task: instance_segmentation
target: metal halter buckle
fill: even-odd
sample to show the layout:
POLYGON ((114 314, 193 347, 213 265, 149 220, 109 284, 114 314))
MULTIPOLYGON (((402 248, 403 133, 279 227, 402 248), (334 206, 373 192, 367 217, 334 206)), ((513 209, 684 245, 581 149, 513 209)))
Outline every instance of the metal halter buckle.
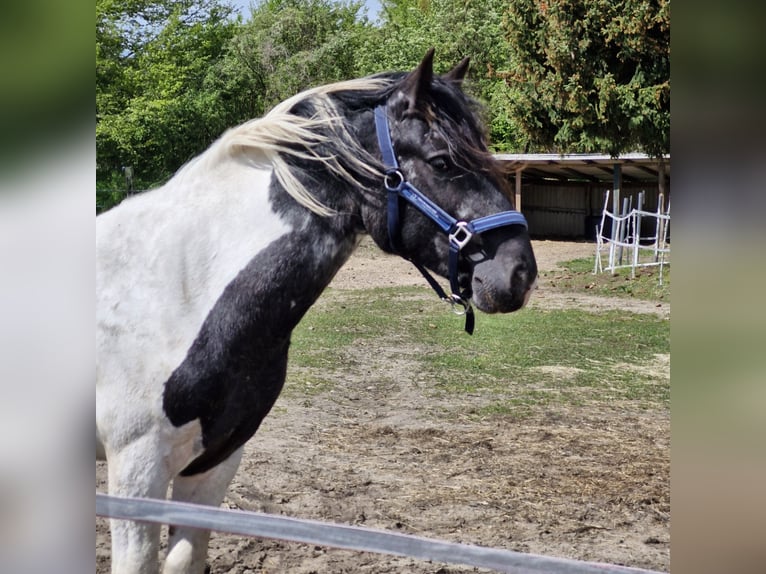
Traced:
POLYGON ((387 172, 384 177, 384 185, 388 191, 398 191, 403 185, 405 180, 404 176, 400 170, 396 169, 387 172))
POLYGON ((449 234, 449 242, 456 247, 459 252, 471 239, 473 234, 467 222, 463 221, 455 222, 455 231, 449 234))

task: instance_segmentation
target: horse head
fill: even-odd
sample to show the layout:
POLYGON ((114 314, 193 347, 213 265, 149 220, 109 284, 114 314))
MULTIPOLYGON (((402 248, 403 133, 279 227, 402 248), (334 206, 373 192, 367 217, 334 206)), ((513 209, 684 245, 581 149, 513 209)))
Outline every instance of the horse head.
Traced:
POLYGON ((469 66, 466 58, 444 76, 433 74, 433 53, 432 49, 414 71, 403 75, 376 114, 377 129, 386 176, 385 185, 389 192, 387 213, 380 209, 381 201, 372 202, 364 217, 367 230, 382 249, 397 253, 421 267, 450 278, 454 298, 471 299, 479 310, 489 313, 516 311, 526 303, 537 279, 537 267, 524 218, 514 208, 501 167, 488 150, 485 134, 474 103, 462 90, 462 82, 469 66), (386 158, 386 146, 391 150, 386 158))

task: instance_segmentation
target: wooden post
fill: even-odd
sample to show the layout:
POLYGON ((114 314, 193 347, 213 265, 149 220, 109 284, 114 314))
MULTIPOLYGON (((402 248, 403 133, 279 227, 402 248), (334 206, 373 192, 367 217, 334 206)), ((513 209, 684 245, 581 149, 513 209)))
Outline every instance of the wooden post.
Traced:
POLYGON ((522 201, 521 196, 522 174, 524 167, 520 167, 516 169, 515 184, 515 209, 521 213, 522 208, 521 201, 522 201))

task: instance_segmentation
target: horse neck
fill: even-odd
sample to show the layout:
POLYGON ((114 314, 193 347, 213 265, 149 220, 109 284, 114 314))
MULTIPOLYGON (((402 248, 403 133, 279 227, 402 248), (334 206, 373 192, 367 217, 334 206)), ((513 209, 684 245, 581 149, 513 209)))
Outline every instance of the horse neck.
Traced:
MULTIPOLYGON (((208 244, 218 246, 221 235, 226 239, 214 262, 229 257, 237 262, 218 272, 208 269, 211 253, 200 253, 197 267, 206 273, 205 268, 218 277, 232 277, 232 269, 237 275, 228 287, 231 297, 247 299, 253 311, 247 313, 246 323, 266 325, 286 336, 318 297, 353 251, 363 231, 362 210, 368 211, 370 201, 361 189, 340 180, 329 172, 310 164, 294 172, 318 200, 333 211, 333 215, 323 216, 312 212, 287 192, 268 168, 256 168, 240 158, 225 155, 213 157, 222 161, 197 161, 177 179, 176 191, 183 194, 182 205, 214 203, 206 212, 218 221, 198 225, 194 232, 210 235, 208 244), (236 221, 236 231, 231 231, 231 221, 236 221), (221 182, 227 182, 221 190, 221 182)), ((365 124, 363 146, 375 146, 371 113, 355 115, 350 121, 365 124)))
MULTIPOLYGON (((179 314, 187 313, 200 322, 215 308, 255 338, 261 326, 266 324, 274 336, 286 336, 318 297, 353 251, 359 230, 351 213, 324 217, 311 212, 288 195, 267 167, 254 167, 244 160, 223 155, 219 161, 209 161, 204 157, 198 158, 162 188, 136 197, 112 214, 130 227, 125 249, 136 253, 139 242, 150 260, 174 262, 179 286, 174 294, 180 301, 179 314)), ((323 201, 352 195, 350 190, 326 190, 331 184, 317 180, 317 197, 323 201)))
POLYGON ((247 268, 241 273, 247 286, 244 292, 253 300, 259 302, 262 308, 258 322, 262 325, 264 321, 273 327, 272 337, 286 337, 329 284, 337 272, 350 256, 358 242, 358 229, 350 215, 319 216, 298 205, 283 191, 272 189, 271 197, 273 209, 291 230, 277 239, 250 261, 247 268))

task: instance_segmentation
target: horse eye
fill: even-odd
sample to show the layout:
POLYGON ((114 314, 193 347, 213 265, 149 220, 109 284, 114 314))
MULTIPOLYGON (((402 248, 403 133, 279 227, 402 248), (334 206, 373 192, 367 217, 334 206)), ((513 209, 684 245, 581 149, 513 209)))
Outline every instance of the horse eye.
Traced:
POLYGON ((437 171, 446 171, 451 168, 451 164, 448 157, 443 155, 434 157, 428 160, 429 164, 437 171))

